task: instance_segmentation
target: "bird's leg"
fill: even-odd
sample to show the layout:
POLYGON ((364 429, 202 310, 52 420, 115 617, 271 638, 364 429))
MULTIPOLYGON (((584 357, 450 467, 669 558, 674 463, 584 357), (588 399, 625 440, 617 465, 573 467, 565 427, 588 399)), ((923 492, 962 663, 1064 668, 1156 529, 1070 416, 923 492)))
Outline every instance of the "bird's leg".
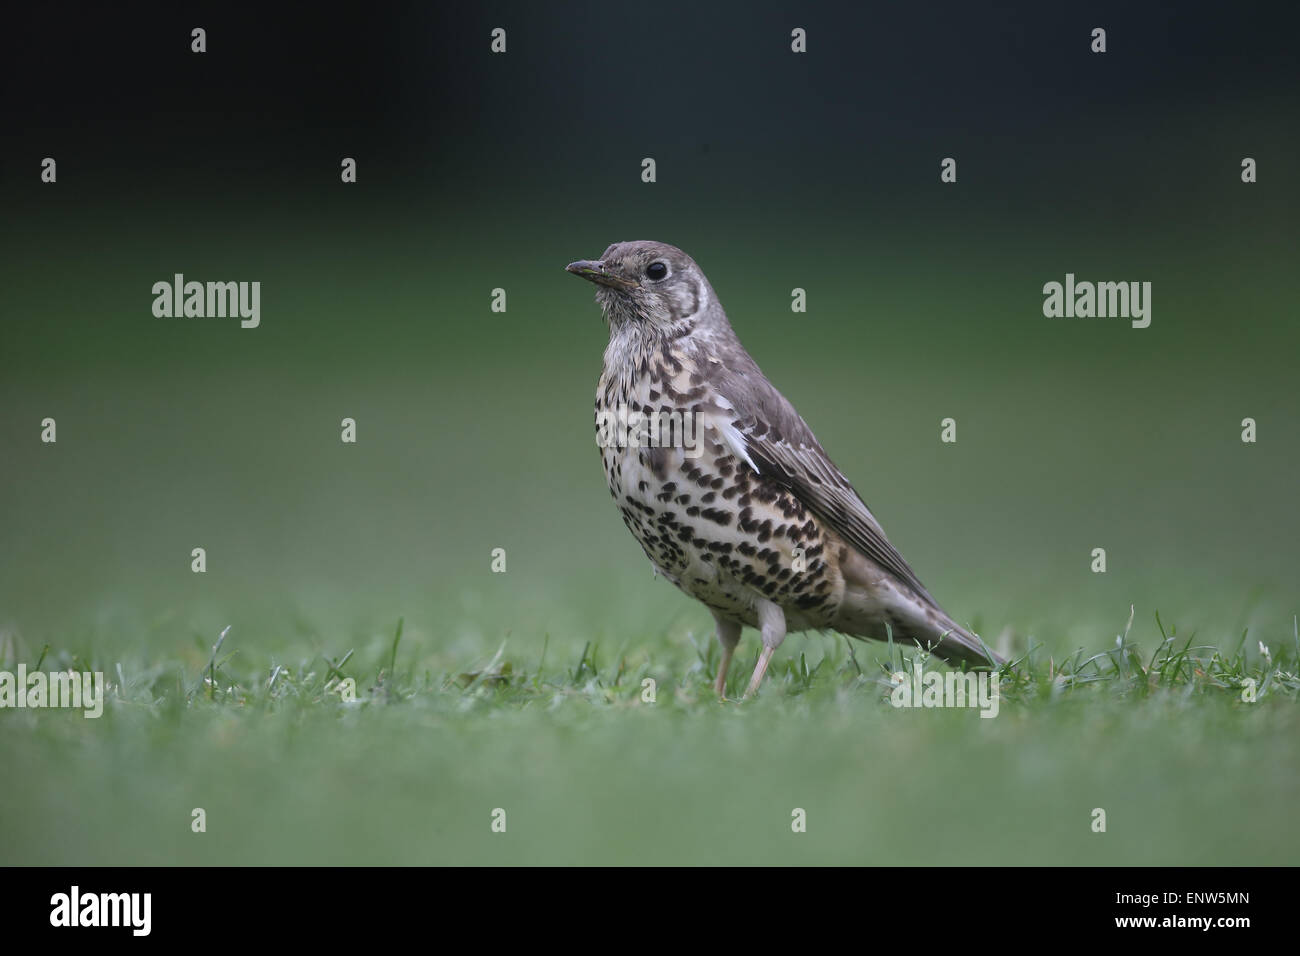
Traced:
POLYGON ((784 614, 780 607, 764 599, 759 599, 757 606, 763 649, 744 697, 748 698, 755 693, 761 684, 773 655, 784 639, 786 632, 786 623, 784 614))
POLYGON ((721 658, 718 667, 714 688, 717 694, 721 697, 725 696, 726 681, 733 654, 741 636, 742 626, 738 623, 715 616, 717 638, 722 648, 721 658))

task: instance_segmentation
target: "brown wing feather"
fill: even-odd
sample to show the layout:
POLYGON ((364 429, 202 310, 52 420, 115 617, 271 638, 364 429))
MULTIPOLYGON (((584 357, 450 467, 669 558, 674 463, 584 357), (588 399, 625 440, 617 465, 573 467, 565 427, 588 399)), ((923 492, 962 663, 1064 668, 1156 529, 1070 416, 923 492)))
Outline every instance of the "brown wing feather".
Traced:
POLYGON ((939 607, 901 555, 888 540, 882 528, 847 478, 839 471, 793 406, 769 383, 743 349, 718 372, 717 390, 733 406, 735 432, 727 437, 729 443, 743 442, 741 458, 747 458, 759 473, 787 487, 813 513, 860 552, 903 583, 934 607, 939 607))

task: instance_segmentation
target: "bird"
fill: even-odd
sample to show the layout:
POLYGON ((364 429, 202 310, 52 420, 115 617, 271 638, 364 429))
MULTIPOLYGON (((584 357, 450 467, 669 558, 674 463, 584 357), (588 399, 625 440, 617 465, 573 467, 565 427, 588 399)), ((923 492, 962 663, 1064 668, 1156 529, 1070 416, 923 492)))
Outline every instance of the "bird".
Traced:
POLYGON ((1005 662, 943 610, 889 540, 858 492, 832 461, 792 404, 770 383, 739 340, 715 291, 698 264, 680 248, 654 240, 611 243, 599 259, 570 262, 565 270, 592 283, 609 332, 595 399, 597 438, 608 487, 624 521, 660 575, 711 610, 721 653, 713 689, 724 699, 728 672, 744 626, 760 630, 762 647, 744 697, 754 696, 787 632, 833 630, 855 638, 908 642, 952 664, 1000 666, 1005 662))

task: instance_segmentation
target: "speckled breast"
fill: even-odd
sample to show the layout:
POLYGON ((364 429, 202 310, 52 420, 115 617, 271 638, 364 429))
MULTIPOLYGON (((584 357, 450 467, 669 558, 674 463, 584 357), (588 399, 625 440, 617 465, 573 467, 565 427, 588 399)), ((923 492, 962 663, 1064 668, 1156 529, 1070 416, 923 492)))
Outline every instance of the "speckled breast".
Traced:
POLYGON ((681 589, 723 615, 754 627, 758 620, 753 605, 758 594, 786 609, 792 629, 828 626, 844 588, 834 564, 834 546, 816 518, 787 489, 757 474, 733 455, 709 420, 710 402, 697 386, 684 390, 691 373, 678 362, 651 359, 644 374, 603 375, 596 396, 597 436, 608 486, 625 523, 658 570, 681 589), (638 433, 610 427, 611 423, 644 421, 656 414, 659 422, 685 422, 693 414, 694 430, 684 427, 677 445, 662 443, 669 430, 652 428, 638 433))

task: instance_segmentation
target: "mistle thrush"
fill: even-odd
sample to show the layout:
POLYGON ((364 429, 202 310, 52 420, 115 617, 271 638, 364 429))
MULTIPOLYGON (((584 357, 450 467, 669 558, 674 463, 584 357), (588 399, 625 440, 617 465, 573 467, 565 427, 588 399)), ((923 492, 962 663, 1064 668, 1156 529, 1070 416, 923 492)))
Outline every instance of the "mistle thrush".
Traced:
POLYGON ((745 696, 758 690, 773 654, 789 630, 832 629, 858 638, 886 639, 888 626, 896 640, 926 647, 948 662, 1002 663, 943 611, 891 543, 860 496, 832 462, 798 413, 766 378, 738 340, 709 281, 690 256, 670 245, 645 240, 609 245, 600 260, 572 262, 566 270, 597 284, 596 298, 611 331, 594 405, 608 487, 626 523, 660 573, 711 610, 722 651, 715 687, 723 695, 729 665, 744 625, 760 629, 763 647, 745 696), (611 436, 611 424, 626 423, 625 434, 611 436))

